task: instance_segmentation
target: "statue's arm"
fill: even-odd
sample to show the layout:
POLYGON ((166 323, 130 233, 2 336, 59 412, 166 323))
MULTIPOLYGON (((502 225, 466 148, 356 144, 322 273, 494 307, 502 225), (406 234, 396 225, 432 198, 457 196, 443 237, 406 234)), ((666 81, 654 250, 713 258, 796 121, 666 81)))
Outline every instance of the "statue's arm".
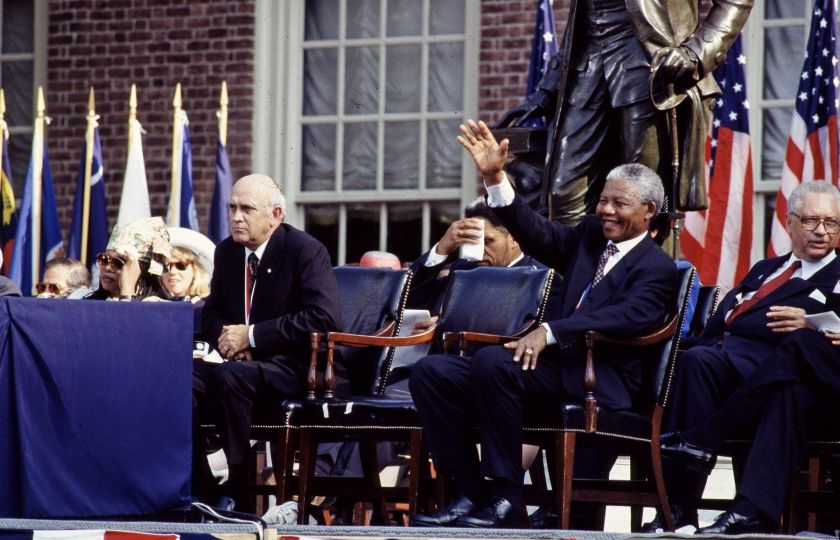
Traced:
POLYGON ((743 27, 754 4, 753 0, 713 0, 712 6, 707 17, 695 31, 681 46, 691 51, 699 61, 698 70, 701 78, 712 71, 726 59, 726 52, 737 37, 743 27))
POLYGON ((544 117, 550 118, 554 115, 559 82, 561 77, 562 49, 551 58, 543 76, 534 92, 527 97, 524 102, 506 111, 495 127, 501 128, 513 125, 520 125, 531 118, 544 117))

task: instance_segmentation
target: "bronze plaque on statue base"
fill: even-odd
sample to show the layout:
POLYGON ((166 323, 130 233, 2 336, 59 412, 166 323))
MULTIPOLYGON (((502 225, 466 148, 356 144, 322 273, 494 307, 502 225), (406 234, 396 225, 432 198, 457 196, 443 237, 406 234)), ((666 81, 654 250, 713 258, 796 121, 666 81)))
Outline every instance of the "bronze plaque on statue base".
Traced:
POLYGON ((523 154, 536 153, 544 155, 546 151, 547 135, 547 131, 545 127, 536 128, 520 127, 515 127, 511 128, 503 128, 491 130, 497 141, 501 141, 505 138, 509 138, 509 152, 513 154, 523 154))

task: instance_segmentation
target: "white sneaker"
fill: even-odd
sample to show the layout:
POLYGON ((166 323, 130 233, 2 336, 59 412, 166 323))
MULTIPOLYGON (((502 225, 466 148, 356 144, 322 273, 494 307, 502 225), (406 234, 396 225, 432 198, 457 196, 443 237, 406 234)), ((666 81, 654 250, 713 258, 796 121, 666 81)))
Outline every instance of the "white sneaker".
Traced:
POLYGON ((288 501, 282 504, 277 505, 269 509, 262 517, 266 524, 271 525, 292 525, 297 523, 298 509, 297 501, 288 501))

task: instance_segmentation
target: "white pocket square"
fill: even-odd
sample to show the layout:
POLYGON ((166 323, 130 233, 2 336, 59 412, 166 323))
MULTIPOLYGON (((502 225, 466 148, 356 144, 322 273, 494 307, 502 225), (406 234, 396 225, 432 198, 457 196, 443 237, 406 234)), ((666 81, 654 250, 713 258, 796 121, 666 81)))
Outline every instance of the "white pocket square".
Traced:
POLYGON ((823 304, 827 303, 826 302, 826 298, 824 294, 818 289, 815 289, 810 295, 809 293, 809 298, 811 298, 823 304))
POLYGON ((840 281, 839 279, 832 291, 832 292, 836 294, 840 293, 840 281))

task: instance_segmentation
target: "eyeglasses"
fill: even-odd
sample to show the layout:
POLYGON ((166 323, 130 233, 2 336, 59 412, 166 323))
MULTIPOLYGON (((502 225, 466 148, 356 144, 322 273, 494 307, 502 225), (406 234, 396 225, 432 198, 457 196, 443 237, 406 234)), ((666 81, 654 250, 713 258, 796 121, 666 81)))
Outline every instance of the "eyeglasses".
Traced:
POLYGON ((37 294, 42 294, 48 292, 53 295, 60 295, 62 291, 60 286, 56 284, 52 283, 45 283, 41 282, 36 285, 36 290, 37 294))
POLYGON ((807 231, 813 231, 817 229, 820 224, 823 224, 826 232, 832 234, 840 231, 840 221, 830 218, 822 218, 810 216, 801 217, 791 211, 790 214, 798 218, 803 229, 807 231))
POLYGON ((126 261, 118 257, 111 255, 107 253, 99 253, 96 258, 97 264, 102 268, 111 267, 116 270, 121 270, 126 263, 126 261))
POLYGON ((174 262, 170 263, 170 270, 173 268, 178 270, 181 271, 185 271, 188 267, 192 265, 192 262, 188 261, 177 261, 179 262, 174 262))

